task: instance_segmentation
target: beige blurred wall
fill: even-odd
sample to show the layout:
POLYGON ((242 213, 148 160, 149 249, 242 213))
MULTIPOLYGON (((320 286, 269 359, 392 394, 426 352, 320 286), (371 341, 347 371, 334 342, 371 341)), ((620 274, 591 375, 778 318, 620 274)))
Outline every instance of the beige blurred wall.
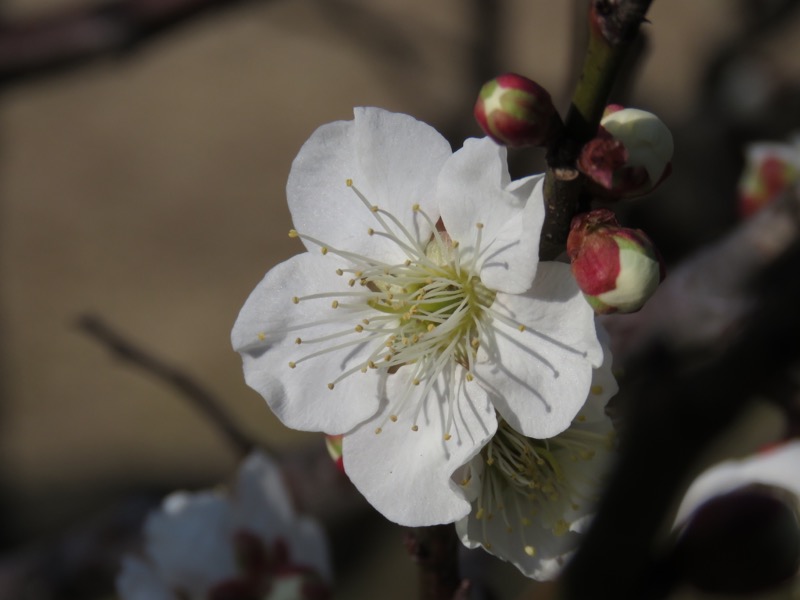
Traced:
MULTIPOLYGON (((232 470, 234 457, 213 428, 164 385, 114 359, 74 327, 77 316, 89 312, 102 317, 134 341, 189 372, 214 391, 249 432, 275 444, 289 445, 316 438, 286 430, 273 418, 262 399, 243 384, 238 356, 230 350, 229 330, 245 297, 268 268, 301 249, 285 235, 291 225, 283 194, 290 163, 303 141, 321 123, 350 117, 353 105, 374 105, 409 113, 435 124, 468 119, 472 96, 466 55, 473 33, 463 0, 353 0, 353 15, 323 0, 265 1, 246 4, 185 26, 120 60, 104 60, 63 74, 14 86, 0 98, 0 325, 2 332, 2 431, 0 453, 6 481, 27 509, 22 518, 31 526, 59 522, 94 501, 94 490, 110 482, 213 481, 232 470)), ((668 120, 681 117, 691 104, 703 56, 740 25, 728 16, 731 0, 656 0, 650 13, 652 48, 635 93, 668 120)), ((571 2, 564 0, 509 1, 501 57, 504 69, 527 73, 563 97, 570 53, 571 2)), ((62 2, 18 0, 5 10, 29 15, 62 2)))

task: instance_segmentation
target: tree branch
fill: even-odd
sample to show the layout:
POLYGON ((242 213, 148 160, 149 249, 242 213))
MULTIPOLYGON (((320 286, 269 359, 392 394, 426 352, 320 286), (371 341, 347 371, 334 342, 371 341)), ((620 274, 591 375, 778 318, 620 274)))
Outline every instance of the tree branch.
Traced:
POLYGON ((0 83, 7 85, 31 77, 45 75, 57 70, 78 65, 103 56, 119 55, 154 40, 158 35, 191 19, 214 10, 226 8, 242 3, 242 0, 112 0, 95 5, 65 9, 45 16, 14 23, 0 22, 0 83))
POLYGON ((84 315, 77 320, 79 328, 104 346, 118 358, 136 366, 173 387, 190 401, 192 405, 211 421, 241 456, 245 456, 258 445, 247 436, 221 407, 222 403, 208 391, 180 370, 161 361, 133 344, 111 328, 96 316, 84 315))
POLYGON ((564 251, 571 219, 582 207, 583 178, 574 166, 582 146, 595 135, 610 93, 625 60, 634 44, 638 31, 652 0, 592 0, 589 16, 589 41, 581 72, 564 125, 563 134, 548 150, 545 184, 545 202, 546 214, 540 245, 540 259, 552 260, 564 251))
POLYGON ((635 599, 664 597, 677 574, 661 571, 661 554, 668 550, 662 529, 669 526, 670 510, 695 469, 698 456, 742 411, 757 394, 769 391, 799 359, 800 349, 796 342, 800 329, 800 282, 795 275, 800 261, 800 197, 796 191, 684 266, 672 283, 680 293, 667 289, 660 306, 650 313, 654 326, 642 325, 642 338, 621 352, 623 369, 635 375, 623 386, 624 431, 621 437, 620 458, 587 536, 564 574, 559 597, 564 600, 591 598, 635 599))
POLYGON ((467 583, 461 582, 458 563, 458 541, 454 526, 450 524, 427 527, 418 527, 409 529, 405 538, 406 547, 412 559, 419 565, 420 579, 420 600, 458 600, 465 597, 468 587, 467 583))

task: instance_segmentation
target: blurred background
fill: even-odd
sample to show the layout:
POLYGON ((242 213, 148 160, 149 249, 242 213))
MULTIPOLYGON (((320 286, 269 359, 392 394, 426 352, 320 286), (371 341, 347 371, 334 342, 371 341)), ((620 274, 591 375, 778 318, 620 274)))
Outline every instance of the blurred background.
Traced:
MULTIPOLYGON (((575 50, 581 43, 586 2, 559 0, 263 0, 228 4, 167 29, 145 43, 74 66, 21 77, 0 33, 0 402, 0 483, 2 564, 0 582, 9 580, 19 557, 46 548, 87 521, 141 494, 211 486, 231 475, 238 458, 214 426, 166 384, 118 360, 76 325, 82 314, 99 317, 133 343, 185 371, 219 397, 226 409, 249 435, 286 451, 322 444, 320 436, 289 431, 274 418, 260 397, 244 385, 239 357, 230 348, 229 331, 246 296, 269 268, 302 249, 286 235, 291 224, 283 193, 291 161, 311 132, 324 122, 352 118, 352 106, 373 105, 412 115, 437 127, 458 147, 465 136, 480 134, 470 115, 479 84, 502 71, 517 71, 545 85, 565 112, 575 77, 575 50)), ((673 129, 677 146, 672 176, 657 192, 627 210, 626 224, 646 228, 672 263, 721 234, 735 223, 735 186, 745 141, 785 138, 800 125, 800 23, 793 2, 656 0, 650 10, 643 55, 613 99, 655 112, 673 129)), ((370 516, 373 532, 352 556, 337 556, 341 598, 368 598, 391 582, 383 598, 406 598, 415 590, 414 569, 404 554, 400 530, 370 516)), ((3 21, 12 24, 86 6, 89 0, 6 0, 0 7, 3 21)), ((101 598, 103 592, 63 586, 56 596, 41 582, 28 585, 25 598, 101 598)), ((540 154, 532 150, 512 156, 518 175, 542 163, 540 154)), ((526 581, 510 568, 494 576, 511 594, 526 581)))

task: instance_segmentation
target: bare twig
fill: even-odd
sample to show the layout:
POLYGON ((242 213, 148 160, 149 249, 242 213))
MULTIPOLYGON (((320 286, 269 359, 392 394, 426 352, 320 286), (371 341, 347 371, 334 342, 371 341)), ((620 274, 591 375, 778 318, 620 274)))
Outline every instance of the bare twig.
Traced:
POLYGON ((411 528, 406 534, 405 543, 410 556, 420 567, 420 600, 457 600, 463 597, 469 586, 460 580, 458 564, 458 540, 453 525, 437 525, 439 526, 411 528))
POLYGON ((91 315, 84 315, 77 320, 79 328, 109 349, 115 356, 140 368, 173 387, 192 403, 192 405, 207 417, 227 439, 236 451, 243 457, 257 446, 255 442, 246 435, 223 409, 220 400, 182 371, 163 362, 142 349, 136 347, 128 340, 108 326, 98 317, 91 315))
POLYGON ((727 334, 751 307, 757 295, 751 286, 752 280, 786 253, 789 248, 800 240, 800 195, 795 191, 761 211, 717 243, 699 252, 671 271, 651 300, 638 313, 605 317, 602 321, 612 336, 615 365, 624 371, 637 356, 656 341, 676 351, 707 347, 727 334))
POLYGON ((795 275, 800 258, 800 197, 795 193, 686 265, 677 279, 682 293, 670 295, 672 302, 661 303, 657 327, 640 326, 643 338, 622 357, 626 369, 633 374, 624 389, 626 423, 621 446, 621 457, 588 535, 564 574, 560 598, 567 600, 588 598, 663 598, 678 574, 662 571, 660 557, 665 541, 661 535, 677 496, 696 467, 698 456, 740 413, 756 394, 772 390, 800 355, 796 341, 800 331, 800 283, 795 275), (693 281, 695 294, 684 287, 693 281), (704 328, 698 324, 713 321, 704 328), (709 309, 716 302, 718 311, 709 309))
POLYGON ((592 0, 589 18, 589 41, 582 69, 564 125, 563 134, 548 150, 548 165, 545 182, 545 200, 546 216, 540 243, 540 259, 551 260, 563 253, 572 217, 580 210, 583 179, 575 167, 577 156, 583 144, 595 135, 611 89, 636 38, 638 31, 652 0, 592 0))
POLYGON ((0 83, 6 84, 79 64, 104 56, 117 55, 154 40, 160 34, 176 26, 210 11, 241 4, 241 0, 112 0, 94 5, 64 9, 46 15, 19 22, 4 22, 0 24, 0 83))

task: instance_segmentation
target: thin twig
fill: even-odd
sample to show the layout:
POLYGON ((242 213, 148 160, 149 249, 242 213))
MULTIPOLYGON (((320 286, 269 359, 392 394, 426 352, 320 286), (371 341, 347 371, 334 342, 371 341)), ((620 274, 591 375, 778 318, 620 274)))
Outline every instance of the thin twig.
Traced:
POLYGON ((411 558, 419 565, 420 579, 420 600, 453 600, 463 597, 469 586, 460 580, 457 551, 459 543, 453 525, 439 525, 437 526, 412 528, 406 533, 405 544, 411 558))
POLYGON ((595 135, 610 92, 631 49, 652 0, 592 0, 589 17, 589 41, 581 72, 564 125, 563 134, 548 150, 545 190, 545 202, 546 216, 540 243, 540 259, 552 260, 564 251, 572 217, 582 208, 583 178, 574 166, 582 145, 595 135))
POLYGON ((173 387, 214 424, 241 456, 247 455, 257 445, 238 426, 222 408, 221 401, 182 371, 163 362, 147 352, 135 346, 120 334, 116 332, 95 315, 83 315, 78 320, 79 328, 102 344, 118 358, 132 364, 173 387))
POLYGON ((242 0, 113 0, 92 5, 57 10, 44 16, 16 22, 0 22, 0 82, 5 85, 35 76, 45 75, 57 70, 85 63, 103 56, 120 55, 155 39, 162 33, 208 12, 241 4, 242 0))
POLYGON ((800 327, 800 282, 795 275, 800 258, 800 196, 792 194, 690 263, 681 278, 699 285, 695 294, 683 287, 682 302, 672 302, 672 312, 662 303, 658 326, 647 330, 650 336, 645 345, 640 339, 623 364, 632 375, 623 389, 625 424, 618 462, 591 528, 563 576, 561 600, 593 599, 663 598, 679 574, 659 571, 662 554, 669 551, 662 530, 669 522, 670 509, 697 466, 698 457, 758 393, 769 392, 798 359, 800 327), (715 302, 728 293, 727 307, 709 328, 692 326, 709 318, 709 292, 715 302), (707 288, 704 278, 713 281, 707 288))

